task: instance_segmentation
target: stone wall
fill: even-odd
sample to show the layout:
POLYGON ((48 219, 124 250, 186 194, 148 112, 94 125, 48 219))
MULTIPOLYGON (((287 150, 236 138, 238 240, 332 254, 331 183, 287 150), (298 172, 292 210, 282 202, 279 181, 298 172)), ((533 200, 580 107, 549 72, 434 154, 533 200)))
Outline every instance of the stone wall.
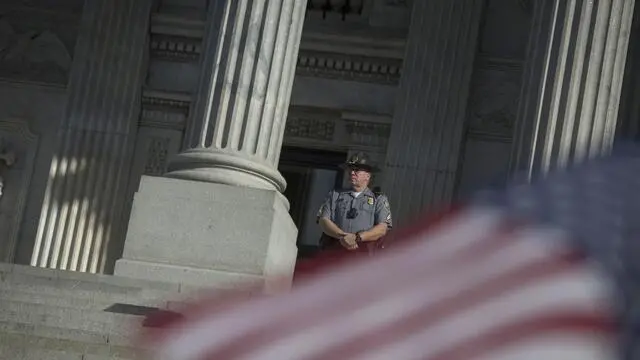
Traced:
POLYGON ((0 14, 0 153, 13 153, 16 161, 12 166, 2 169, 0 174, 4 179, 3 195, 0 199, 0 231, 3 235, 0 245, 0 262, 28 262, 37 227, 52 155, 55 145, 55 136, 63 116, 66 103, 66 88, 83 4, 83 0, 40 0, 27 2, 14 0, 3 1, 3 10, 0 14))
POLYGON ((28 84, 0 82, 0 137, 2 144, 2 152, 14 152, 16 162, 1 175, 5 182, 2 196, 0 200, 0 231, 3 235, 0 244, 0 261, 9 262, 28 262, 36 231, 46 184, 49 173, 49 166, 55 143, 56 131, 64 114, 66 95, 64 88, 28 84))

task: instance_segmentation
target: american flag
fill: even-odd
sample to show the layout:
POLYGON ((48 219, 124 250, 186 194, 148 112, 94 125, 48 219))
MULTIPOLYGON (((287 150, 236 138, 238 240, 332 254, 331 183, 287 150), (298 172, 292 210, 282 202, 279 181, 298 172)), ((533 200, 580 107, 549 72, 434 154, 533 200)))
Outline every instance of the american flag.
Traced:
POLYGON ((619 359, 621 334, 618 304, 620 275, 629 271, 620 265, 625 239, 637 238, 627 225, 636 221, 627 213, 640 207, 639 181, 628 172, 640 174, 640 160, 626 157, 618 160, 598 161, 584 167, 556 174, 535 185, 516 185, 480 198, 434 224, 420 224, 397 235, 403 243, 381 256, 340 263, 306 278, 289 292, 262 296, 240 293, 226 294, 185 309, 180 316, 147 333, 147 348, 152 349, 151 358, 171 360, 229 359, 306 360, 334 359, 523 360, 556 359, 560 360, 619 359))

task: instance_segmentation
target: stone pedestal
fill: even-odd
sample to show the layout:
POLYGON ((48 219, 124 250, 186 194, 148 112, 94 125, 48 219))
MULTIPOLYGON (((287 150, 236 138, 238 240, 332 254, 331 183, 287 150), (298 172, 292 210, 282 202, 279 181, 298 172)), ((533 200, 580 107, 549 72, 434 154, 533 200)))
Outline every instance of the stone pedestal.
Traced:
POLYGON ((522 173, 530 179, 544 174, 555 168, 562 168, 577 162, 608 153, 614 141, 622 85, 635 0, 604 0, 600 1, 584 0, 571 1, 557 0, 543 0, 536 3, 515 131, 511 167, 514 172, 522 173))
POLYGON ((389 196, 396 223, 401 224, 423 211, 448 205, 453 196, 466 115, 469 87, 475 57, 479 26, 484 0, 425 0, 414 2, 402 77, 395 110, 386 158, 383 187, 389 196))
POLYGON ((297 230, 288 213, 288 207, 283 195, 276 191, 159 177, 144 177, 135 199, 123 255, 116 265, 116 275, 200 286, 255 281, 292 276, 297 252, 295 241, 297 230))
POLYGON ((192 110, 197 116, 191 118, 185 137, 188 149, 171 160, 166 178, 143 177, 140 190, 136 196, 123 256, 116 264, 115 274, 146 279, 162 278, 169 281, 209 286, 222 283, 250 280, 280 278, 291 278, 296 257, 296 229, 288 213, 288 203, 281 193, 286 187, 285 179, 277 171, 307 0, 266 0, 246 1, 226 0, 210 2, 203 51, 203 69, 197 97, 192 110))

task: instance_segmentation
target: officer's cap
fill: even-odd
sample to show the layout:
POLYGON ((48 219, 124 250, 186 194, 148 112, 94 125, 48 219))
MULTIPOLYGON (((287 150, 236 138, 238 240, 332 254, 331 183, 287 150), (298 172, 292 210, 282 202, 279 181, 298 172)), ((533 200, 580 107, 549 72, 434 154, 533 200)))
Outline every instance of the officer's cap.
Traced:
POLYGON ((344 165, 340 166, 344 169, 353 169, 364 170, 370 172, 374 172, 378 171, 377 167, 371 163, 370 159, 363 152, 358 152, 350 157, 344 165))

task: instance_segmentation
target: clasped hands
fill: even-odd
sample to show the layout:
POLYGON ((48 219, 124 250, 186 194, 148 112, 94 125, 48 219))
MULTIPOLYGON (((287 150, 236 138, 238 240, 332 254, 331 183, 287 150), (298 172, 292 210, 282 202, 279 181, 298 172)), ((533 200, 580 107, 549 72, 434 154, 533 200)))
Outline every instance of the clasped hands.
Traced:
POLYGON ((357 250, 358 248, 357 239, 357 235, 352 233, 346 233, 346 234, 342 236, 339 240, 341 245, 348 250, 357 250))

